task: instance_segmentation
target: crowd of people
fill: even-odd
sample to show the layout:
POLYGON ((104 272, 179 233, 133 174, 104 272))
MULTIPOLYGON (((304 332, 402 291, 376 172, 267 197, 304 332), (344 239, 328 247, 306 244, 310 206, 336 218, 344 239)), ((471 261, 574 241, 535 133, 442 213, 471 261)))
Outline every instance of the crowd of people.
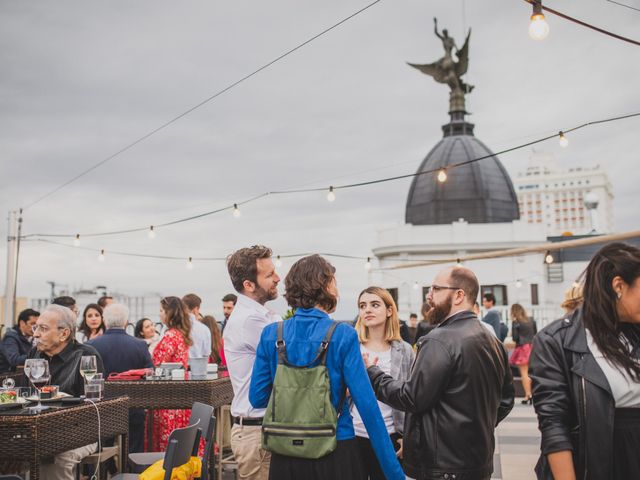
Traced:
MULTIPOLYGON (((61 296, 41 313, 29 309, 20 313, 16 327, 5 335, 1 359, 10 369, 35 356, 49 360, 53 382, 72 395, 83 394, 78 364, 82 355, 97 355, 99 371, 108 374, 179 361, 186 369, 190 357, 203 357, 227 367, 234 392, 230 441, 240 479, 431 479, 484 480, 491 478, 495 448, 494 429, 514 408, 515 392, 511 367, 517 368, 524 392, 523 403, 534 404, 542 435, 541 454, 536 470, 539 479, 615 479, 640 478, 640 458, 634 454, 640 439, 640 249, 621 243, 610 243, 595 254, 578 285, 568 291, 563 306, 567 314, 540 331, 521 304, 512 304, 509 310, 514 351, 505 349, 506 325, 490 292, 481 295, 486 314, 479 316, 480 285, 473 271, 463 266, 448 267, 438 272, 429 288, 420 323, 414 314, 406 323, 399 320, 397 307, 388 290, 370 285, 358 295, 356 324, 331 320, 339 295, 335 268, 319 254, 297 260, 284 279, 286 300, 294 315, 285 321, 265 304, 278 297, 279 278, 269 247, 255 246, 235 251, 226 262, 235 293, 223 297, 225 317, 223 330, 212 316, 200 314, 201 300, 196 294, 164 297, 160 303, 160 318, 165 328, 160 336, 150 319, 139 319, 132 335, 127 335, 128 309, 108 298, 87 306, 80 317, 73 298, 61 296)), ((130 451, 141 451, 144 447, 145 422, 153 422, 153 450, 165 450, 169 432, 188 423, 188 410, 159 410, 145 420, 145 411, 130 411, 130 451)), ((58 456, 46 471, 53 478, 72 478, 74 464, 97 447, 92 444, 58 456)))

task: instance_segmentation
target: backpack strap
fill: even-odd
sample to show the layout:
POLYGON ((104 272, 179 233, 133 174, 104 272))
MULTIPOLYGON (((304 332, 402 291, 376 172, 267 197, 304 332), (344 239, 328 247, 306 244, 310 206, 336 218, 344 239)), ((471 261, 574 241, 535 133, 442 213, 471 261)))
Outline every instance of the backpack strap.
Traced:
POLYGON ((283 337, 284 321, 278 322, 277 333, 276 347, 278 351, 278 363, 286 365, 295 368, 308 368, 320 360, 320 365, 326 365, 326 353, 333 334, 338 324, 336 321, 331 324, 319 346, 315 356, 308 364, 300 366, 290 364, 287 357, 286 348, 286 343, 283 337))
POLYGON ((334 332, 338 324, 335 320, 330 326, 323 340, 320 345, 314 362, 320 358, 320 365, 326 365, 326 353, 330 342, 334 332))
POLYGON ((278 351, 278 363, 280 364, 289 365, 286 352, 286 345, 283 336, 284 321, 279 321, 277 327, 277 334, 276 347, 278 351))

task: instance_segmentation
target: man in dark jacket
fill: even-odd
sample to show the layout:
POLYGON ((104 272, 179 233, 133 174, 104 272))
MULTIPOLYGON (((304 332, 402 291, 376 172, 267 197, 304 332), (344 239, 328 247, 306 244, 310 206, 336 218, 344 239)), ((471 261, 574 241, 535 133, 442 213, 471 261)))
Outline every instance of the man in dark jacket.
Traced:
POLYGON ((21 312, 18 317, 18 324, 12 329, 8 330, 3 340, 5 355, 11 366, 11 369, 15 371, 16 367, 20 365, 24 365, 26 359, 33 346, 33 329, 40 314, 36 311, 32 309, 26 309, 21 312))
POLYGON ((418 343, 418 351, 410 378, 407 382, 395 380, 376 366, 369 366, 368 373, 378 399, 396 409, 405 411, 405 431, 403 443, 404 469, 408 476, 421 480, 443 479, 474 480, 488 480, 493 472, 494 428, 514 407, 514 389, 506 351, 503 345, 481 325, 471 309, 478 294, 479 286, 475 273, 464 267, 452 267, 439 272, 427 296, 432 308, 429 313, 430 322, 439 325, 418 343))
MULTIPOLYGON (((101 355, 104 365, 106 376, 114 372, 118 373, 134 369, 153 368, 153 364, 145 341, 129 335, 125 331, 129 316, 129 310, 124 304, 112 303, 107 306, 102 314, 107 329, 104 334, 86 343, 95 348, 101 355)), ((131 408, 129 416, 129 452, 142 452, 144 440, 144 410, 131 408)))

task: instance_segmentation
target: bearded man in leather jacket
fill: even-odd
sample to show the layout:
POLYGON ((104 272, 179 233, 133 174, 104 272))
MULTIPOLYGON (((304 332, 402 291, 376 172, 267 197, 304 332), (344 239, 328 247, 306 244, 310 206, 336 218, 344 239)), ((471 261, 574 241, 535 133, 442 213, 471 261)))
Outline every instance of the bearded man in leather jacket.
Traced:
POLYGON ((406 411, 403 446, 403 466, 408 476, 420 480, 450 479, 455 480, 488 480, 493 472, 493 458, 495 445, 494 428, 513 408, 515 394, 506 350, 502 344, 481 325, 472 308, 479 291, 478 279, 470 269, 456 266, 441 271, 435 278, 427 299, 432 308, 429 313, 429 320, 438 326, 419 341, 416 357, 409 380, 405 382, 395 380, 365 358, 369 376, 378 399, 396 409, 406 411))

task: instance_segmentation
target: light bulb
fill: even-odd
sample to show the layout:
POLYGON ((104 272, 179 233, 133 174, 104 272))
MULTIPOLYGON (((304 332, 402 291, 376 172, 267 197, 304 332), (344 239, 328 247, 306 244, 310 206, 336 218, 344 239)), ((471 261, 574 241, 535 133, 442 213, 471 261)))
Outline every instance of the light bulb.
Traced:
POLYGON ((442 169, 438 172, 437 179, 440 183, 444 183, 447 179, 447 174, 445 170, 443 169, 442 169))
POLYGON ((282 263, 280 255, 277 255, 276 257, 275 266, 279 268, 282 266, 282 263))
POLYGON ((192 257, 188 257, 187 264, 186 262, 186 267, 188 270, 192 270, 193 268, 193 264, 192 257))
POLYGON ((99 261, 104 262, 105 260, 105 251, 106 250, 102 249, 99 254, 98 259, 99 261))
POLYGON ((515 287, 519 289, 520 288, 522 287, 522 281, 520 280, 516 280, 515 285, 515 287))
POLYGON ((542 12, 541 4, 539 2, 535 2, 533 7, 534 11, 530 18, 529 30, 529 34, 532 39, 537 40, 543 40, 548 36, 550 28, 542 12))
POLYGON ((365 270, 370 270, 372 267, 372 265, 370 257, 367 257, 367 260, 364 266, 365 270))
POLYGON ((550 251, 547 251, 546 255, 544 260, 546 264, 551 264, 554 262, 554 258, 550 251))
POLYGON ((330 203, 331 202, 335 201, 336 197, 333 186, 329 186, 329 191, 327 195, 327 199, 330 203))
POLYGON ((460 259, 457 259, 456 261, 456 265, 457 267, 461 267, 462 265, 462 263, 460 259))
POLYGON ((419 289, 419 285, 417 281, 415 283, 414 281, 413 288, 414 290, 418 290, 419 289))
POLYGON ((559 133, 559 142, 560 146, 564 148, 568 146, 569 142, 567 138, 563 132, 561 130, 559 133))
POLYGON ((241 213, 239 209, 237 204, 234 203, 233 208, 233 215, 235 218, 239 218, 241 215, 241 213))
POLYGON ((148 238, 153 239, 156 237, 156 233, 155 232, 154 227, 152 224, 149 228, 148 233, 148 238))
POLYGON ((73 245, 77 247, 78 246, 80 245, 80 234, 76 234, 76 235, 73 241, 73 245))

